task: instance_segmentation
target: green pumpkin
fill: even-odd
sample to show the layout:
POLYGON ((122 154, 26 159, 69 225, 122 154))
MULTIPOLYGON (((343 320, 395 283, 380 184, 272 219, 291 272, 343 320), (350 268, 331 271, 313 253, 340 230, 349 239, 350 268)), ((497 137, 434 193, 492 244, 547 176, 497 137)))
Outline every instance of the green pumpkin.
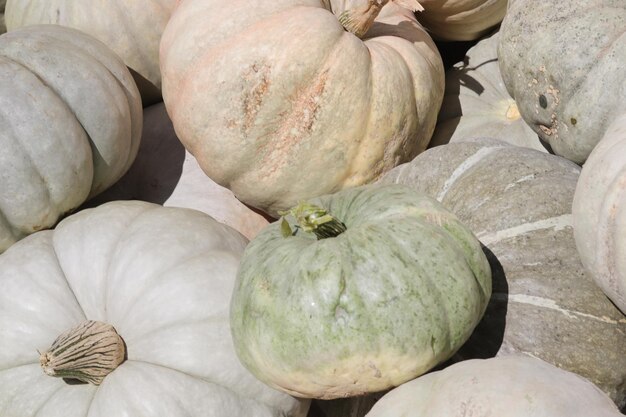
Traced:
MULTIPOLYGON (((324 210, 335 219, 320 226, 314 233, 330 235, 344 226, 346 230, 336 236, 320 239, 285 216, 289 223, 275 222, 264 229, 247 247, 240 266, 231 303, 231 327, 237 353, 242 362, 255 376, 270 385, 297 396, 329 399, 385 390, 422 374, 451 356, 468 338, 482 316, 491 292, 491 274, 488 262, 477 239, 455 216, 434 200, 401 185, 365 185, 315 199, 310 202, 324 210)), ((316 213, 321 224, 326 218, 325 213, 316 213)))

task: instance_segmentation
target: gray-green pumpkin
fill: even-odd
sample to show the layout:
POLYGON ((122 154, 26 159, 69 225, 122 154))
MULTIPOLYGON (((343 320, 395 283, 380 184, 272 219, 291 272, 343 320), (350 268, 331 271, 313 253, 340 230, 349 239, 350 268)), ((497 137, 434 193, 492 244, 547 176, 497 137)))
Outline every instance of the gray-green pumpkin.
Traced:
POLYGON ((595 145, 599 142, 608 126, 620 112, 626 97, 626 73, 623 68, 626 61, 626 37, 623 32, 626 27, 626 2, 619 0, 564 1, 559 0, 515 0, 509 2, 507 13, 501 25, 498 55, 501 72, 508 90, 517 103, 522 116, 544 141, 550 144, 555 153, 578 163, 583 163, 595 145))
POLYGON ((443 103, 439 113, 436 127, 429 146, 434 146, 443 144, 469 140, 478 137, 489 137, 505 141, 514 145, 546 151, 538 136, 522 118, 516 103, 507 91, 501 76, 497 56, 497 47, 500 34, 497 32, 482 40, 468 50, 463 61, 457 63, 446 72, 446 85, 443 103))
POLYGON ((512 146, 500 141, 480 141, 449 144, 430 149, 413 160, 390 171, 380 182, 405 184, 417 191, 435 197, 469 227, 492 254, 493 293, 483 319, 467 342, 455 356, 455 360, 507 355, 516 353, 536 357, 588 378, 606 392, 621 406, 626 405, 626 318, 606 297, 585 271, 575 245, 572 223, 572 200, 581 168, 564 158, 530 149, 512 146))
POLYGON ((95 196, 113 184, 129 169, 138 151, 142 128, 142 111, 140 95, 129 71, 120 58, 101 42, 77 30, 55 25, 34 25, 0 35, 0 253, 16 241, 35 231, 51 227, 63 216, 75 209, 89 197, 95 196))
MULTIPOLYGON (((371 185, 353 188, 311 200, 345 225, 345 230, 336 236, 319 239, 303 227, 275 222, 254 238, 246 249, 240 268, 231 304, 231 326, 238 356, 251 372, 271 386, 299 396, 329 399, 373 392, 396 386, 425 372, 451 356, 467 339, 482 316, 491 291, 491 277, 489 265, 478 241, 454 215, 432 199, 402 186, 371 185)), ((314 231, 320 234, 338 225, 329 221, 314 231)), ((326 217, 318 213, 318 218, 322 223, 326 217)))

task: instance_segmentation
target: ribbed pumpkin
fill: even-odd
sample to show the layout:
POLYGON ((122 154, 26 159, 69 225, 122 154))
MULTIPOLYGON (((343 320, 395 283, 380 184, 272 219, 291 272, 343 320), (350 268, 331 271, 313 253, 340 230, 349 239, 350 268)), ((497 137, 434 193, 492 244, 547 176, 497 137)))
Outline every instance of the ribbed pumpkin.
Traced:
POLYGON ((457 142, 479 137, 487 137, 501 140, 516 145, 546 151, 537 135, 521 117, 516 104, 507 91, 501 76, 497 56, 497 48, 499 37, 499 31, 478 42, 478 43, 468 50, 463 61, 456 64, 446 72, 446 87, 443 101, 434 133, 429 147, 452 142, 457 142))
POLYGON ((498 55, 501 72, 508 90, 517 103, 522 116, 544 141, 549 143, 556 154, 563 156, 577 163, 583 163, 602 137, 608 126, 622 110, 626 94, 626 73, 623 66, 626 61, 626 38, 623 34, 626 26, 626 5, 623 0, 595 0, 582 2, 553 0, 511 0, 500 30, 501 34, 498 50, 498 55))
POLYGON ((15 417, 110 417, 114 416, 177 417, 234 416, 241 417, 305 417, 308 403, 271 389, 251 376, 237 360, 231 341, 228 315, 230 298, 239 261, 247 240, 234 230, 195 210, 163 207, 153 204, 135 201, 107 203, 94 209, 84 210, 65 219, 53 230, 38 232, 17 243, 0 256, 0 341, 0 415, 15 417), (117 351, 123 362, 108 374, 101 373, 117 351), (104 336, 109 340, 105 346, 99 338, 104 336), (97 383, 80 384, 77 379, 97 383), (73 328, 72 334, 57 338, 73 328))
POLYGON ((121 60, 101 42, 76 30, 54 25, 40 25, 13 31, 0 36, 0 116, 4 129, 0 137, 0 177, 2 185, 0 196, 0 253, 17 240, 35 231, 53 226, 61 216, 79 206, 90 196, 98 194, 119 179, 130 167, 138 150, 142 126, 142 112, 140 96, 128 70, 121 60))
POLYGON ((626 313, 626 112, 611 124, 604 137, 596 147, 583 167, 576 189, 573 206, 574 234, 578 250, 583 264, 597 283, 622 312, 626 313))
POLYGON ((86 1, 66 0, 6 0, 6 23, 9 30, 35 24, 57 24, 74 28, 91 35, 102 41, 123 59, 131 69, 138 85, 145 105, 153 104, 160 99, 161 78, 159 69, 158 48, 162 32, 178 0, 90 0, 86 1))
POLYGON ((589 381, 573 373, 565 371, 538 359, 523 356, 517 357, 512 357, 465 361, 411 381, 387 393, 373 408, 367 417, 459 417, 463 416, 482 417, 494 416, 503 417, 616 417, 623 416, 607 396, 589 381))
POLYGON ((252 8, 249 1, 185 0, 176 10, 166 28, 161 43, 161 65, 164 100, 179 138, 214 182, 232 190, 241 201, 274 215, 307 198, 370 182, 399 163, 408 161, 427 146, 433 131, 443 92, 443 64, 434 43, 417 22, 412 12, 391 2, 370 0, 351 1, 289 0, 258 2, 252 8), (377 3, 367 10, 381 12, 362 39, 345 30, 339 20, 346 10, 359 14, 368 2, 377 3), (380 10, 378 3, 388 3, 380 10))
POLYGON ((434 38, 449 41, 465 41, 478 39, 486 34, 502 21, 507 8, 507 0, 420 0, 420 4, 424 7, 424 11, 417 14, 418 19, 432 34, 434 38))
POLYGON ((271 386, 299 396, 329 399, 380 391, 398 385, 427 371, 453 354, 469 336, 481 317, 491 292, 491 278, 489 265, 477 240, 454 216, 435 201, 401 186, 366 185, 310 200, 319 209, 309 213, 302 204, 295 212, 299 224, 276 222, 264 229, 248 245, 243 256, 231 304, 231 326, 237 354, 252 373, 271 386), (315 229, 316 218, 321 224, 315 229))
POLYGON ((558 366, 586 377, 604 390, 621 406, 626 404, 626 387, 623 382, 626 378, 626 317, 611 304, 584 269, 577 252, 573 234, 571 208, 580 167, 564 158, 491 140, 480 143, 463 142, 436 147, 421 154, 410 163, 395 168, 381 181, 404 184, 435 198, 459 217, 491 252, 494 291, 484 317, 464 347, 460 349, 455 359, 480 358, 517 353, 538 357, 558 366))
POLYGON ((125 176, 110 188, 88 202, 86 206, 93 207, 108 201, 121 200, 141 200, 161 204, 165 206, 192 208, 206 213, 218 221, 232 227, 250 239, 268 224, 268 220, 244 205, 234 197, 231 191, 218 185, 205 175, 192 155, 187 152, 176 136, 174 130, 162 102, 144 109, 144 123, 141 144, 135 161, 125 176))

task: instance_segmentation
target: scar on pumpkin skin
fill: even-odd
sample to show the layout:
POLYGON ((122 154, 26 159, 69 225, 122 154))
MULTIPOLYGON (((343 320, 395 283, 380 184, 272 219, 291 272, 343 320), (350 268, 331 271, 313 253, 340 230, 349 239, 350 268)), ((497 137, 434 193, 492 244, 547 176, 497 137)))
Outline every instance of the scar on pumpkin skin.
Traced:
POLYGON ((243 102, 243 119, 242 132, 246 137, 254 123, 254 122, 262 104, 263 99, 269 88, 270 82, 271 66, 265 63, 259 63, 255 62, 242 77, 247 84, 253 83, 252 88, 244 93, 243 102))

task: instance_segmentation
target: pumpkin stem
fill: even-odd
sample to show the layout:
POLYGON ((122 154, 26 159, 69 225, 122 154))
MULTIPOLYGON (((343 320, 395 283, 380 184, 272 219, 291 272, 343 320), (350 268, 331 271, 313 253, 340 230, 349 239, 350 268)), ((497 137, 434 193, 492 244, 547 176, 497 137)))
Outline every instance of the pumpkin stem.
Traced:
POLYGON ((48 350, 40 354, 40 363, 45 374, 56 377, 75 379, 96 385, 100 385, 103 379, 123 362, 126 356, 126 348, 123 340, 112 326, 103 322, 87 320, 60 335, 48 350))
MULTIPOLYGON (((285 212, 279 212, 280 215, 285 216, 291 214, 296 220, 297 224, 303 231, 315 234, 318 240, 327 238, 336 237, 347 230, 345 224, 330 214, 324 208, 305 202, 301 202, 295 207, 285 212)), ((285 238, 292 233, 287 233, 288 224, 284 218, 281 227, 285 238)))
MULTIPOLYGON (((372 25, 374 21, 382 9, 390 0, 369 0, 365 6, 347 10, 340 14, 338 19, 345 29, 360 38, 363 38, 372 25)), ((391 0, 400 6, 408 9, 412 11, 424 10, 417 0, 391 0)))

